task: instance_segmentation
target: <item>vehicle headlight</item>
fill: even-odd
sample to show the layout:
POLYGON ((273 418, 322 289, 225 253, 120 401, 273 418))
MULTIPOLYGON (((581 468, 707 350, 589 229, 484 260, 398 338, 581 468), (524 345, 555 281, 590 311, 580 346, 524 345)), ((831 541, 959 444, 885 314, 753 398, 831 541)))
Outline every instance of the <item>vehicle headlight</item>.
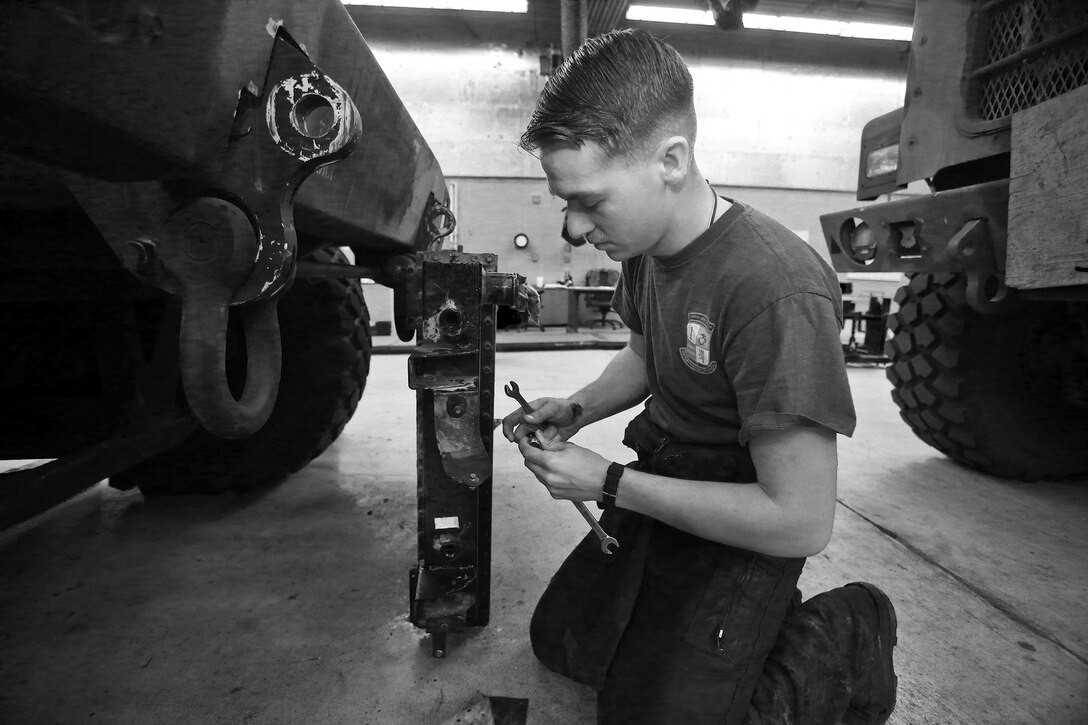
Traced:
POLYGON ((871 179, 875 177, 882 176, 896 172, 898 167, 899 147, 899 143, 894 144, 877 149, 868 153, 866 157, 866 177, 871 179))

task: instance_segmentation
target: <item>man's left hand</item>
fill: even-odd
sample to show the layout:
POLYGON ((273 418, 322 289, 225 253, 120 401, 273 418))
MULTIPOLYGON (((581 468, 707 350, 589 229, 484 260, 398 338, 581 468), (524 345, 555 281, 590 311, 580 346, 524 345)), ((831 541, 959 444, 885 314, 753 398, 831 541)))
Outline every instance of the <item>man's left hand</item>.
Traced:
POLYGON ((554 438, 542 441, 543 448, 534 448, 525 437, 517 443, 525 461, 525 465, 548 490, 552 498, 579 501, 599 501, 609 461, 598 454, 575 444, 554 438))

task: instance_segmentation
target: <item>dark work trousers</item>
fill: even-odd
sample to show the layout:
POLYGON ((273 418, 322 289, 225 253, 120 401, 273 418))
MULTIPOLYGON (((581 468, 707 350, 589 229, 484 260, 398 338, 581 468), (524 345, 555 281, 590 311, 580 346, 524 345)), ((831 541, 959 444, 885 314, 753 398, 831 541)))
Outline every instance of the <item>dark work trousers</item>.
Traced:
MULTIPOLYGON (((802 604, 796 585, 805 559, 774 557, 707 541, 636 513, 616 509, 603 513, 602 526, 619 541, 620 548, 612 557, 601 553, 597 536, 588 533, 556 573, 537 606, 529 631, 534 652, 547 667, 598 690, 598 723, 602 725, 717 725, 787 723, 819 725, 838 723, 846 713, 854 684, 863 677, 862 664, 871 657, 869 630, 875 626, 875 607, 862 589, 846 587, 822 594, 802 604)), ((659 455, 648 454, 645 445, 632 445, 642 459, 632 467, 678 477, 733 481, 754 481, 754 470, 745 450, 715 451, 709 459, 698 450, 651 442, 659 455)))

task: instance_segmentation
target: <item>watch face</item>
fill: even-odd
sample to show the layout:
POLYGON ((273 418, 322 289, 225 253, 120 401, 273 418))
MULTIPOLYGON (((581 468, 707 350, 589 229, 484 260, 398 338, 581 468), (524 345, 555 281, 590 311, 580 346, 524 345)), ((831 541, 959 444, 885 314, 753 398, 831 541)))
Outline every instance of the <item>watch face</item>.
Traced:
POLYGON ((517 248, 522 249, 527 247, 529 243, 529 239, 527 235, 523 233, 518 233, 514 238, 514 246, 517 248))

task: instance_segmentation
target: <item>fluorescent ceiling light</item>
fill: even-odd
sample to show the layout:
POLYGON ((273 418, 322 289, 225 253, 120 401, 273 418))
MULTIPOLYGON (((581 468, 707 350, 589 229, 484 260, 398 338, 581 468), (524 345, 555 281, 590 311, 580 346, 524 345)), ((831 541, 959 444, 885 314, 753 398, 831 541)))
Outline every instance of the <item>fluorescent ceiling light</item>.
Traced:
MULTIPOLYGON (((745 28, 820 34, 847 37, 910 41, 912 37, 912 28, 905 26, 769 15, 754 13, 743 13, 743 23, 745 28)), ((711 11, 646 5, 631 5, 626 16, 628 20, 693 24, 712 26, 714 22, 711 11)))
POLYGON ((706 25, 710 26, 714 25, 713 18, 709 10, 701 10, 643 5, 630 5, 626 16, 627 20, 638 20, 654 22, 666 22, 687 24, 706 25))
POLYGON ((745 28, 763 29, 832 35, 844 37, 910 41, 912 37, 912 27, 850 21, 840 21, 820 19, 765 15, 749 13, 743 19, 745 28))
POLYGON ((344 5, 356 5, 428 9, 462 10, 521 13, 527 13, 528 0, 344 0, 344 5))

